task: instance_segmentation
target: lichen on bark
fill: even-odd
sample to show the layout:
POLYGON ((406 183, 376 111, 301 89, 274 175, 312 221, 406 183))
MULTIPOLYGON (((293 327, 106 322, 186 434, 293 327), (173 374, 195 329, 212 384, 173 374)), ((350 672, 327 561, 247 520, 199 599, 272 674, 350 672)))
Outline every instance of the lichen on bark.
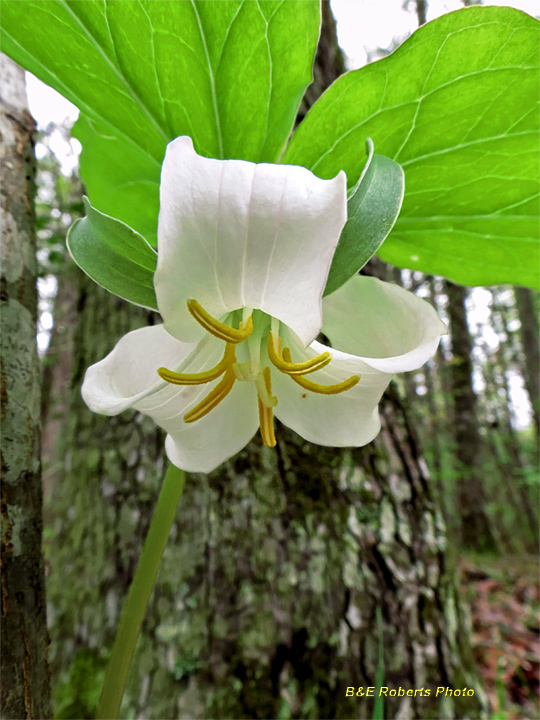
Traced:
POLYGON ((2 364, 0 375, 2 410, 2 498, 1 598, 2 616, 1 647, 2 682, 0 705, 2 718, 50 718, 50 704, 48 662, 48 638, 45 614, 44 568, 41 549, 42 531, 42 500, 40 454, 40 372, 36 341, 37 300, 35 247, 33 121, 28 111, 23 70, 4 55, 0 55, 0 134, 2 141, 1 226, 0 311, 2 364))

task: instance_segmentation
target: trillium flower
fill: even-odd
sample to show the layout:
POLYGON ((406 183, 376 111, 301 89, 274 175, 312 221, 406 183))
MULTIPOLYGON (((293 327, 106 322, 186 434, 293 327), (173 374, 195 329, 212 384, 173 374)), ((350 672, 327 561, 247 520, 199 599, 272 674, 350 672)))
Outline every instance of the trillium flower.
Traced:
POLYGON ((184 470, 209 472, 244 447, 260 427, 264 445, 275 446, 273 415, 308 441, 329 446, 362 446, 372 441, 381 429, 377 405, 393 374, 418 368, 434 353, 445 327, 429 304, 402 288, 369 277, 355 276, 329 297, 322 297, 334 252, 347 216, 346 178, 343 172, 330 180, 321 180, 303 167, 204 158, 197 155, 189 138, 181 136, 169 144, 162 169, 158 234, 158 262, 154 280, 157 302, 165 324, 136 330, 125 335, 107 357, 88 369, 81 392, 91 410, 112 416, 132 407, 152 417, 167 433, 166 450, 171 462, 184 470), (331 343, 329 348, 316 340, 321 330, 331 343))

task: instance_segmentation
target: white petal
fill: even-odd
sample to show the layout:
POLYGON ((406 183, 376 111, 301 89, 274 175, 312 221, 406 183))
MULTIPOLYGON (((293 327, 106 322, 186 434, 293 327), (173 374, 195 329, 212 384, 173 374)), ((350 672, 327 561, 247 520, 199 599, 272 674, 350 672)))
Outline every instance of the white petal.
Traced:
POLYGON ((373 368, 388 373, 404 372, 421 367, 436 351, 441 336, 448 331, 430 304, 408 291, 396 285, 384 282, 372 277, 356 275, 323 301, 323 331, 335 348, 357 356, 373 368))
POLYGON ((195 349, 197 345, 183 343, 172 336, 165 330, 163 325, 146 327, 127 333, 104 359, 87 369, 82 387, 82 396, 88 406, 92 411, 108 415, 115 415, 130 407, 135 407, 148 395, 152 395, 160 390, 173 387, 161 380, 156 371, 161 365, 175 370, 195 349))
POLYGON ((381 429, 377 406, 384 391, 393 375, 380 372, 353 356, 345 354, 315 342, 303 354, 299 346, 291 347, 293 343, 289 342, 293 355, 293 360, 299 362, 329 349, 333 357, 331 363, 322 370, 310 374, 305 378, 314 382, 327 385, 341 382, 356 374, 361 374, 360 382, 351 389, 336 395, 316 394, 299 386, 292 379, 277 371, 272 372, 273 391, 279 400, 274 412, 279 420, 309 441, 320 445, 341 447, 345 446, 358 447, 371 442, 381 429))
POLYGON ((188 471, 208 472, 243 448, 258 429, 257 395, 253 383, 237 382, 226 399, 206 416, 191 424, 184 423, 183 416, 207 395, 219 381, 197 386, 176 386, 161 380, 156 371, 161 365, 181 372, 200 372, 215 366, 223 354, 225 344, 208 335, 198 345, 182 343, 172 336, 161 325, 132 331, 123 337, 108 356, 88 369, 82 387, 83 398, 92 411, 113 416, 128 408, 134 408, 149 416, 168 433, 166 444, 167 454, 173 463, 188 471))
POLYGON ((154 278, 159 308, 169 332, 186 341, 198 340, 202 332, 187 310, 187 300, 194 298, 217 319, 240 307, 259 308, 293 328, 306 346, 315 338, 321 327, 321 298, 334 251, 346 218, 346 179, 343 171, 333 180, 321 180, 303 167, 252 163, 239 160, 216 160, 197 156, 190 138, 180 137, 168 145, 161 177, 158 237, 158 267, 154 278))
POLYGON ((256 432, 259 426, 257 396, 254 384, 250 382, 236 382, 231 392, 220 404, 207 415, 193 423, 187 424, 182 421, 176 424, 167 437, 165 447, 168 456, 172 463, 185 470, 192 472, 211 472, 223 462, 237 453, 247 444, 256 432))

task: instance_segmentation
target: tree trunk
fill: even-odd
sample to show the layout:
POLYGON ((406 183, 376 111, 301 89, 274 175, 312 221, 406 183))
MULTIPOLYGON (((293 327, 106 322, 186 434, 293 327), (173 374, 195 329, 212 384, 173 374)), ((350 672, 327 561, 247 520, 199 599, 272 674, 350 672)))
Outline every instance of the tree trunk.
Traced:
MULTIPOLYGON (((211 475, 190 475, 150 603, 129 679, 121 716, 217 718, 363 718, 372 716, 373 698, 346 695, 349 687, 376 686, 378 667, 384 684, 397 695, 385 697, 385 717, 480 717, 487 701, 477 683, 468 645, 469 629, 447 560, 444 525, 432 499, 428 478, 407 413, 393 389, 382 405, 383 431, 374 445, 353 452, 311 445, 284 427, 277 427, 277 449, 262 448, 259 438, 211 475), (446 687, 462 690, 465 685, 475 694, 452 697, 446 687), (430 689, 430 695, 406 696, 406 689, 430 689), (445 700, 435 696, 438 687, 444 687, 445 700)), ((149 523, 163 471, 162 434, 138 414, 106 419, 86 411, 78 394, 85 367, 103 356, 120 335, 147 317, 82 279, 74 346, 70 422, 67 432, 69 471, 57 492, 54 555, 54 665, 62 676, 62 718, 94 711, 89 698, 96 696, 123 602, 149 523), (69 571, 71 587, 62 582, 69 571)), ((328 57, 340 58, 329 6, 325 1, 323 33, 317 63, 318 84, 308 95, 313 99, 340 72, 328 57)))
POLYGON ((526 288, 516 287, 514 291, 518 308, 521 325, 521 333, 524 356, 524 374, 527 391, 529 395, 533 411, 533 415, 536 431, 537 443, 540 437, 540 377, 539 373, 540 363, 538 328, 538 319, 533 302, 532 291, 526 288))
MULTIPOLYGON (((71 334, 62 341, 70 343, 70 351, 64 353, 56 370, 72 373, 62 437, 63 473, 50 479, 54 484, 50 506, 51 522, 55 530, 50 552, 49 604, 52 610, 51 627, 51 666, 53 673, 57 716, 64 718, 94 717, 107 658, 107 649, 112 646, 121 611, 151 519, 164 468, 163 435, 150 419, 134 413, 111 418, 91 413, 82 400, 80 390, 86 368, 106 355, 122 335, 135 328, 152 323, 155 315, 127 303, 103 290, 75 269, 76 324, 71 334)), ((73 292, 69 275, 59 277, 59 297, 69 297, 73 292)), ((146 655, 144 669, 152 665, 146 655)), ((159 648, 159 642, 152 633, 152 638, 159 648)), ((174 717, 166 713, 155 717, 174 717)), ((60 314, 56 322, 63 323, 60 314)))
POLYGON ((454 407, 454 422, 453 431, 455 446, 456 469, 458 474, 456 502, 460 516, 461 532, 461 540, 464 547, 481 551, 491 549, 495 545, 485 507, 485 499, 481 471, 481 454, 483 444, 476 410, 477 400, 473 387, 473 371, 472 362, 473 344, 468 325, 466 308, 467 288, 447 281, 446 286, 453 358, 451 366, 452 388, 454 407))
POLYGON ((494 288, 493 293, 492 315, 497 319, 502 335, 495 359, 498 378, 498 398, 502 397, 504 402, 500 403, 499 422, 500 429, 499 436, 501 452, 497 452, 497 457, 502 467, 504 473, 508 478, 507 483, 518 498, 513 504, 527 519, 530 531, 530 537, 526 538, 526 532, 521 533, 525 538, 525 543, 532 552, 536 551, 538 543, 538 522, 534 507, 538 505, 531 498, 524 478, 525 472, 525 464, 517 433, 514 428, 515 419, 512 415, 512 402, 508 372, 512 365, 519 370, 519 345, 513 337, 508 316, 509 309, 500 297, 500 293, 494 288))
POLYGON ((50 703, 48 661, 48 643, 42 550, 42 502, 40 452, 40 376, 36 341, 37 301, 35 248, 33 122, 28 110, 23 70, 4 55, 0 55, 0 134, 2 138, 2 189, 1 193, 2 257, 1 277, 2 499, 1 583, 2 588, 1 668, 2 672, 1 713, 3 718, 50 718, 50 703))

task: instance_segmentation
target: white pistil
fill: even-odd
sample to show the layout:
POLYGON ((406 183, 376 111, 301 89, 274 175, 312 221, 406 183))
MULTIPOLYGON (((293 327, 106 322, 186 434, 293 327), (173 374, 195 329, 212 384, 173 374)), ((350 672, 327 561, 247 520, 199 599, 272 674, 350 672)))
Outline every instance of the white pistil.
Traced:
POLYGON ((259 398, 265 407, 270 408, 274 408, 277 404, 277 398, 269 394, 263 374, 259 373, 256 378, 254 378, 259 398))
POLYGON ((233 371, 236 377, 240 381, 254 381, 256 378, 252 371, 251 361, 246 361, 248 362, 236 363, 233 366, 233 371))
POLYGON ((276 318, 272 316, 271 319, 271 331, 274 341, 274 347, 277 354, 279 354, 279 335, 280 321, 276 318))

